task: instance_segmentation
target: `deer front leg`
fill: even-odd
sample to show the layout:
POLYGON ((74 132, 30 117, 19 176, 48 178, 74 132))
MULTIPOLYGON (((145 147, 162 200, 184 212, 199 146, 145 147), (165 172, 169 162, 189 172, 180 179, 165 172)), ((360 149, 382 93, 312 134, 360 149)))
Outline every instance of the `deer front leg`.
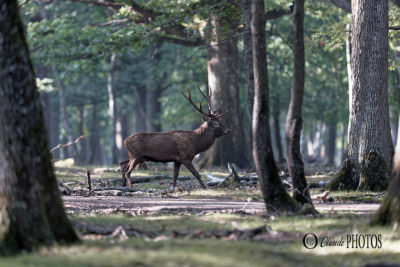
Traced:
POLYGON ((181 164, 181 163, 178 162, 174 162, 174 169, 173 184, 173 188, 175 188, 176 184, 177 177, 178 177, 181 164))
POLYGON ((204 184, 201 179, 201 177, 197 171, 194 167, 192 163, 193 162, 185 162, 183 163, 186 168, 196 177, 200 184, 200 185, 203 189, 206 188, 204 184))
POLYGON ((126 185, 127 188, 132 188, 132 186, 130 178, 131 173, 138 163, 139 162, 135 159, 133 159, 133 160, 129 162, 129 167, 125 173, 126 185))

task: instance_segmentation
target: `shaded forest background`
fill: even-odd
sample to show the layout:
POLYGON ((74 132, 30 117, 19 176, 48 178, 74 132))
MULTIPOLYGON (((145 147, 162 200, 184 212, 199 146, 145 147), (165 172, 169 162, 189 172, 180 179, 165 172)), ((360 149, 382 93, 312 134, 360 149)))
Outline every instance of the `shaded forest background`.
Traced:
MULTIPOLYGON (((77 145, 54 151, 53 158, 57 159, 74 158, 77 165, 110 165, 128 159, 122 140, 134 133, 148 131, 166 131, 174 129, 193 129, 201 125, 201 119, 178 92, 179 88, 194 87, 196 82, 204 89, 209 85, 215 90, 218 101, 214 105, 228 111, 228 125, 234 133, 211 149, 206 157, 200 156, 200 166, 226 166, 227 161, 236 163, 243 168, 251 167, 250 123, 246 95, 246 74, 244 70, 242 20, 240 1, 178 1, 136 1, 126 6, 117 2, 65 1, 26 1, 21 4, 21 12, 27 28, 27 37, 34 63, 51 147, 70 142, 81 136, 86 136, 77 145), (219 73, 224 69, 210 70, 213 55, 231 62, 221 62, 230 68, 229 74, 219 73), (232 147, 230 152, 220 148, 232 147), (214 78, 219 77, 220 85, 214 78)), ((342 163, 347 141, 349 103, 346 43, 349 33, 344 30, 350 22, 349 14, 326 1, 306 1, 304 24, 306 78, 303 112, 303 128, 301 138, 301 152, 305 163, 338 166, 342 163)), ((291 1, 267 1, 267 20, 266 25, 268 69, 270 89, 270 118, 272 142, 275 159, 285 165, 284 132, 293 74, 292 64, 291 1)), ((399 120, 400 92, 396 31, 390 31, 389 105, 393 144, 396 145, 399 120)), ((389 8, 391 22, 400 16, 397 8, 389 8)))

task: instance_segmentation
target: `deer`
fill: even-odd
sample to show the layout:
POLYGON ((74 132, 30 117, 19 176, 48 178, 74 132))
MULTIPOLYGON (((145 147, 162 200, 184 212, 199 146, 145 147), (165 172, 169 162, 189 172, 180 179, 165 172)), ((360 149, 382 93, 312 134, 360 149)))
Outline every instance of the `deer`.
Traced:
POLYGON ((187 89, 188 93, 187 95, 180 89, 179 91, 185 98, 203 117, 204 123, 200 125, 197 129, 191 131, 177 130, 166 132, 146 132, 133 134, 124 140, 124 145, 127 150, 129 157, 129 161, 120 162, 123 181, 123 185, 129 188, 133 188, 130 178, 131 173, 138 164, 149 161, 154 162, 174 162, 173 185, 174 189, 181 165, 184 165, 195 177, 198 181, 201 187, 206 188, 192 162, 193 158, 198 154, 205 151, 211 147, 217 138, 230 134, 230 129, 226 128, 220 120, 225 114, 223 111, 212 109, 211 102, 212 92, 210 87, 208 91, 208 96, 204 93, 196 83, 197 88, 207 103, 208 111, 204 112, 201 99, 198 107, 192 100, 190 88, 187 89))

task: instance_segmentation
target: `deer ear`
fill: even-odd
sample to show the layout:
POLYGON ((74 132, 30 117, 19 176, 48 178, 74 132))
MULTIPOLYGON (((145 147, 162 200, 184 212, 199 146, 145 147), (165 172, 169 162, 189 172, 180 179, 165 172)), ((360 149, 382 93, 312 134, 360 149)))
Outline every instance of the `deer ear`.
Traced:
POLYGON ((203 120, 206 122, 210 120, 210 118, 209 117, 203 116, 203 120))

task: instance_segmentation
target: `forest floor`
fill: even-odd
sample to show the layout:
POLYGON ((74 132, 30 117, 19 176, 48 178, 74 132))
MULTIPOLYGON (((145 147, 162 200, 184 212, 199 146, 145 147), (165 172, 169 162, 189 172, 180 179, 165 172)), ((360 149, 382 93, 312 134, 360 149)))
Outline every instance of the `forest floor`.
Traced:
MULTIPOLYGON (((83 242, 70 246, 56 246, 43 248, 36 252, 8 258, 0 258, 0 266, 289 266, 293 265, 308 266, 362 266, 368 263, 400 263, 400 233, 391 229, 368 225, 370 219, 384 197, 384 192, 330 192, 327 202, 317 198, 313 203, 320 214, 314 216, 286 215, 276 216, 267 214, 258 185, 254 180, 242 181, 238 186, 221 188, 210 186, 206 189, 200 189, 196 180, 186 170, 182 170, 176 191, 171 188, 172 170, 162 165, 153 165, 152 170, 132 173, 133 185, 134 190, 125 190, 117 168, 91 168, 92 191, 88 190, 86 168, 58 166, 56 172, 67 213, 83 242), (307 249, 303 242, 309 247, 315 245, 315 236, 308 233, 314 233, 318 241, 315 249, 307 249), (363 246, 361 237, 366 240, 363 246)), ((327 168, 308 168, 307 173, 307 182, 318 186, 310 190, 314 196, 326 191, 319 186, 331 179, 336 170, 327 168)), ((213 170, 200 173, 205 181, 207 176, 226 178, 230 173, 224 170, 213 170)), ((239 172, 240 177, 254 177, 253 173, 239 172)), ((282 178, 287 179, 286 175, 282 172, 282 178)))

